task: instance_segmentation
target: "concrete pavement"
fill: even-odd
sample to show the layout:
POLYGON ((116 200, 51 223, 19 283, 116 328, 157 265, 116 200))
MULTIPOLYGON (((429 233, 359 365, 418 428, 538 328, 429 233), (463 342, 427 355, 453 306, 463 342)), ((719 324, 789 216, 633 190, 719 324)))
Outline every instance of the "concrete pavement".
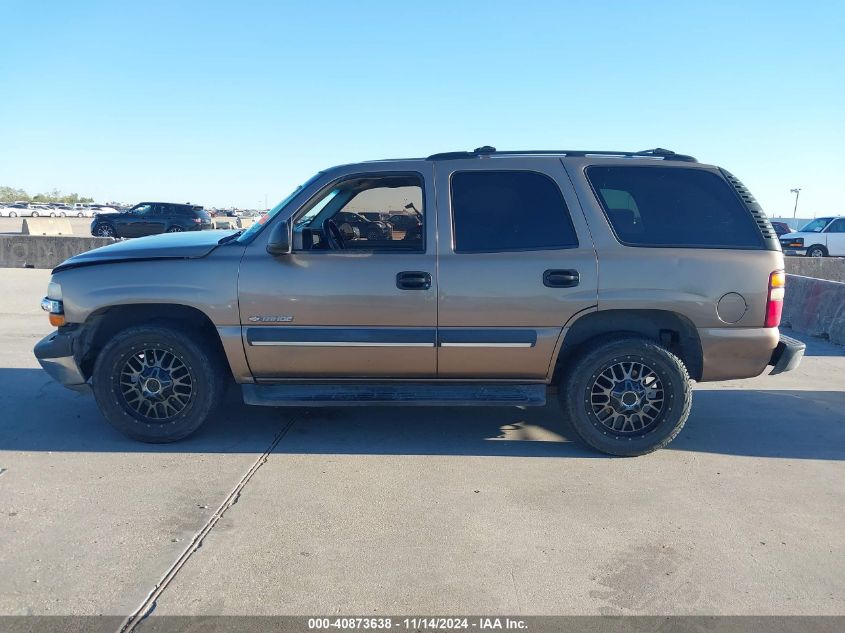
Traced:
POLYGON ((38 369, 30 349, 50 328, 38 307, 49 271, 0 270, 0 455, 0 603, 0 614, 130 614, 155 591, 154 614, 765 614, 845 614, 845 391, 845 349, 812 339, 801 370, 779 376, 697 386, 691 419, 668 450, 635 459, 608 459, 570 441, 568 428, 553 404, 543 409, 249 409, 233 398, 217 418, 190 440, 163 447, 130 442, 106 426, 91 399, 62 389, 38 369))

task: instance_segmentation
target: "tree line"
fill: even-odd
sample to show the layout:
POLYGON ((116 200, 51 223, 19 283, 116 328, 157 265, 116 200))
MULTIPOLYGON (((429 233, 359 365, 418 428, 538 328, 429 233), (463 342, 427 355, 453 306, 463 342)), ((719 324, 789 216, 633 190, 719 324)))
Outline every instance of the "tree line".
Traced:
POLYGON ((31 196, 24 190, 6 186, 0 186, 0 202, 12 202, 19 201, 41 203, 90 203, 94 202, 94 198, 80 196, 79 194, 75 193, 64 194, 56 188, 51 191, 46 193, 41 193, 31 196))

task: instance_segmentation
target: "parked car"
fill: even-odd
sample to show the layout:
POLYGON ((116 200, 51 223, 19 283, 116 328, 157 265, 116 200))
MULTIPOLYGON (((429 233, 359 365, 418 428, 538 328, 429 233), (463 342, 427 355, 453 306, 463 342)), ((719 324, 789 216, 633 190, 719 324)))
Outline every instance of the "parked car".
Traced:
MULTIPOLYGON (((29 203, 21 202, 16 202, 7 205, 3 210, 2 215, 5 217, 31 217, 33 211, 30 207, 29 203)), ((36 218, 37 216, 37 210, 36 212, 36 218)))
POLYGON ((791 255, 815 257, 836 256, 845 256, 845 216, 833 216, 815 219, 803 226, 799 231, 791 232, 780 237, 780 241, 785 255, 791 255))
POLYGON ((320 172, 249 229, 225 234, 207 231, 117 243, 72 257, 55 268, 42 305, 57 330, 36 345, 35 355, 48 374, 74 390, 92 392, 105 418, 123 433, 146 442, 170 442, 191 434, 216 412, 230 380, 238 383, 247 404, 276 406, 375 405, 543 405, 553 385, 575 434, 591 447, 613 455, 638 455, 666 446, 681 430, 691 410, 691 383, 753 377, 771 366, 774 375, 797 367, 805 344, 778 333, 785 283, 783 254, 773 228, 745 186, 727 171, 666 150, 639 152, 502 152, 486 147, 419 158, 345 165, 320 172), (338 226, 356 195, 377 189, 386 209, 397 208, 391 192, 412 188, 424 202, 418 237, 347 238, 338 226))
POLYGON ((773 228, 778 236, 779 237, 788 233, 792 232, 792 228, 785 222, 779 221, 772 221, 771 223, 773 228))
POLYGON ((388 221, 396 231, 409 231, 420 225, 420 221, 415 215, 403 213, 399 213, 390 216, 388 221))
POLYGON ((200 205, 153 202, 142 202, 123 213, 97 214, 91 224, 91 234, 95 236, 108 237, 139 237, 163 233, 171 233, 189 231, 196 231, 213 228, 211 218, 200 205))

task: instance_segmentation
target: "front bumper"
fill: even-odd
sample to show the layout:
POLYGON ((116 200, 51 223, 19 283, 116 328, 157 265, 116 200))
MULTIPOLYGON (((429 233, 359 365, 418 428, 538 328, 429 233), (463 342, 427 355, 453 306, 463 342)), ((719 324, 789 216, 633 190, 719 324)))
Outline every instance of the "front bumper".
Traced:
POLYGON ((806 348, 805 343, 790 337, 781 334, 779 342, 772 354, 769 364, 773 366, 770 376, 793 370, 798 367, 804 355, 806 348))
POLYGON ((79 367, 74 353, 77 337, 75 332, 66 332, 56 331, 39 341, 34 348, 34 354, 44 370, 55 380, 67 388, 80 392, 86 393, 90 392, 90 387, 85 376, 79 367))
POLYGON ((783 247, 783 254, 786 256, 805 256, 807 249, 805 248, 795 248, 783 247))

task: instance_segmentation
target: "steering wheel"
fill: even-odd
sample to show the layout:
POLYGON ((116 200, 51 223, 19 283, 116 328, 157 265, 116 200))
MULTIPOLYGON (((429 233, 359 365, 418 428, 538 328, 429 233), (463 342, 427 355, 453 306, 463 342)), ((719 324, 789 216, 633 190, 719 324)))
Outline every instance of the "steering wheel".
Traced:
POLYGON ((330 217, 323 222, 322 228, 323 236, 324 236, 331 250, 341 250, 345 249, 344 236, 334 221, 330 217))

